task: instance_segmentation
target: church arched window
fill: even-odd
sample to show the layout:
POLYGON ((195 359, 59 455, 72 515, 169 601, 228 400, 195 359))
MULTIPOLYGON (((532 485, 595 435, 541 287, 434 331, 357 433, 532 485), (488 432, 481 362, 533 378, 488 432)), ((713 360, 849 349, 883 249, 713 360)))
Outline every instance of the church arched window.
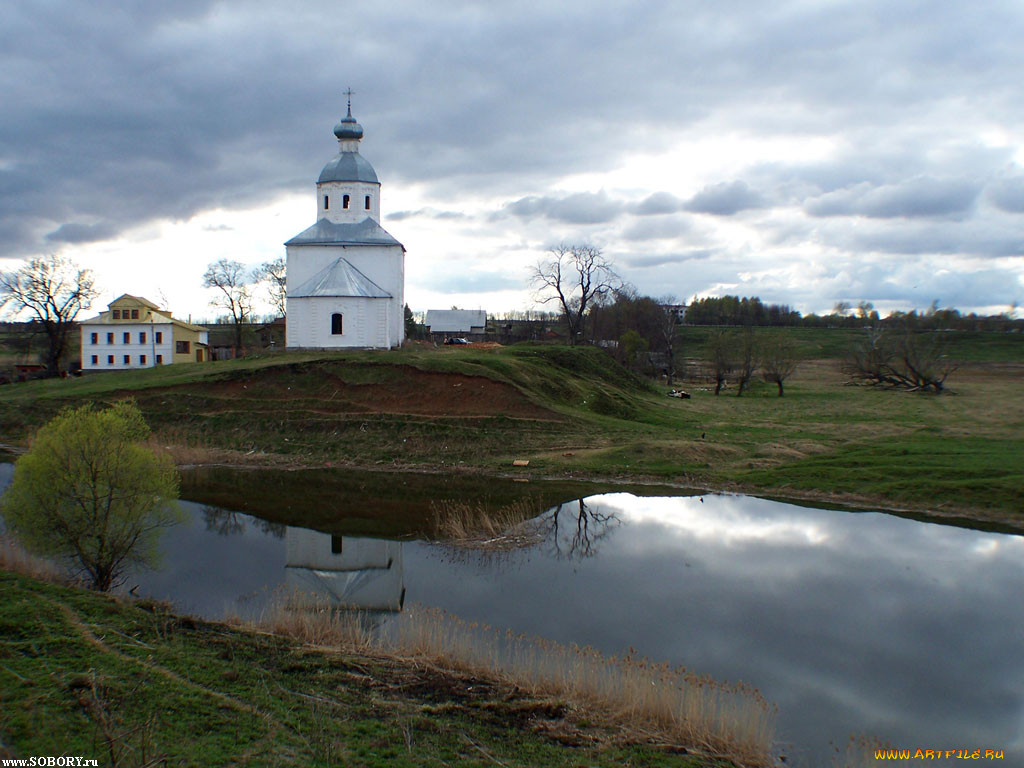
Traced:
POLYGON ((365 196, 365 210, 370 210, 371 206, 371 198, 369 195, 365 196))
POLYGON ((343 196, 343 208, 345 209, 349 209, 350 203, 350 195, 346 194, 344 195, 343 196))
POLYGON ((331 317, 331 331, 332 335, 342 335, 343 331, 343 317, 341 313, 333 313, 331 317))
POLYGON ((329 196, 325 195, 324 198, 324 211, 329 210, 329 196))

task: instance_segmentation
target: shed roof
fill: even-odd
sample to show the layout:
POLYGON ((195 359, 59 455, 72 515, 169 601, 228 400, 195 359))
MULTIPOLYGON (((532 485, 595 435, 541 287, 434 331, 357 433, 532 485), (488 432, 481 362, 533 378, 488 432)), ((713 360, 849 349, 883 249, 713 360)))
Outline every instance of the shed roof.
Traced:
POLYGON ((482 310, 428 310, 425 319, 425 325, 429 327, 431 333, 451 333, 470 332, 474 327, 484 328, 486 324, 486 312, 482 310))
POLYGON ((357 223, 335 223, 325 219, 319 219, 316 223, 285 243, 286 246, 301 245, 319 245, 323 244, 401 246, 399 242, 387 232, 373 218, 367 217, 357 223))
POLYGON ((324 297, 345 297, 390 298, 391 294, 381 288, 345 259, 340 257, 296 289, 288 294, 289 298, 324 297))

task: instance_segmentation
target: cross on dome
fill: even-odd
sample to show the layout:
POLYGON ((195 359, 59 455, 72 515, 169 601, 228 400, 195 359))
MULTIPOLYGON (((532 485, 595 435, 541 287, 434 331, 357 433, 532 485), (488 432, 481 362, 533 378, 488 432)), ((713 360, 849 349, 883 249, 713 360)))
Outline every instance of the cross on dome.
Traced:
POLYGON ((347 115, 335 126, 334 131, 335 136, 341 141, 348 140, 360 140, 363 136, 363 129, 352 116, 351 103, 351 98, 354 92, 349 87, 344 94, 347 96, 347 115))

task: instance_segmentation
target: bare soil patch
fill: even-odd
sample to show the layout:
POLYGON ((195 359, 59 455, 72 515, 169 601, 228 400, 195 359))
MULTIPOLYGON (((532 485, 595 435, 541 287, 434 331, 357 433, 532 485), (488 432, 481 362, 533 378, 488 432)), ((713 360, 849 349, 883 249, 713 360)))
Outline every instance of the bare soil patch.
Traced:
POLYGON ((204 405, 211 410, 235 410, 243 401, 246 408, 258 409, 309 410, 326 415, 350 413, 469 417, 496 416, 544 420, 562 420, 559 415, 534 403, 512 385, 481 376, 425 371, 409 366, 386 366, 377 374, 371 365, 350 371, 359 376, 348 376, 346 371, 315 368, 298 371, 289 369, 262 371, 257 375, 122 394, 142 400, 166 399, 168 395, 195 395, 205 399, 204 405))

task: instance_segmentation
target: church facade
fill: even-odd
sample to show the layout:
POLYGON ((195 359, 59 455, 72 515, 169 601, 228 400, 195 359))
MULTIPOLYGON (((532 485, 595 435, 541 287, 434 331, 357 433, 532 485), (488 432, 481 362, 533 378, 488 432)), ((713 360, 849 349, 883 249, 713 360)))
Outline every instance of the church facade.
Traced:
POLYGON ((340 152, 323 168, 316 185, 317 222, 287 242, 286 324, 286 346, 291 349, 372 348, 396 348, 404 341, 404 247, 380 226, 381 186, 373 167, 358 153, 363 130, 352 116, 350 100, 347 114, 334 129, 340 152))

